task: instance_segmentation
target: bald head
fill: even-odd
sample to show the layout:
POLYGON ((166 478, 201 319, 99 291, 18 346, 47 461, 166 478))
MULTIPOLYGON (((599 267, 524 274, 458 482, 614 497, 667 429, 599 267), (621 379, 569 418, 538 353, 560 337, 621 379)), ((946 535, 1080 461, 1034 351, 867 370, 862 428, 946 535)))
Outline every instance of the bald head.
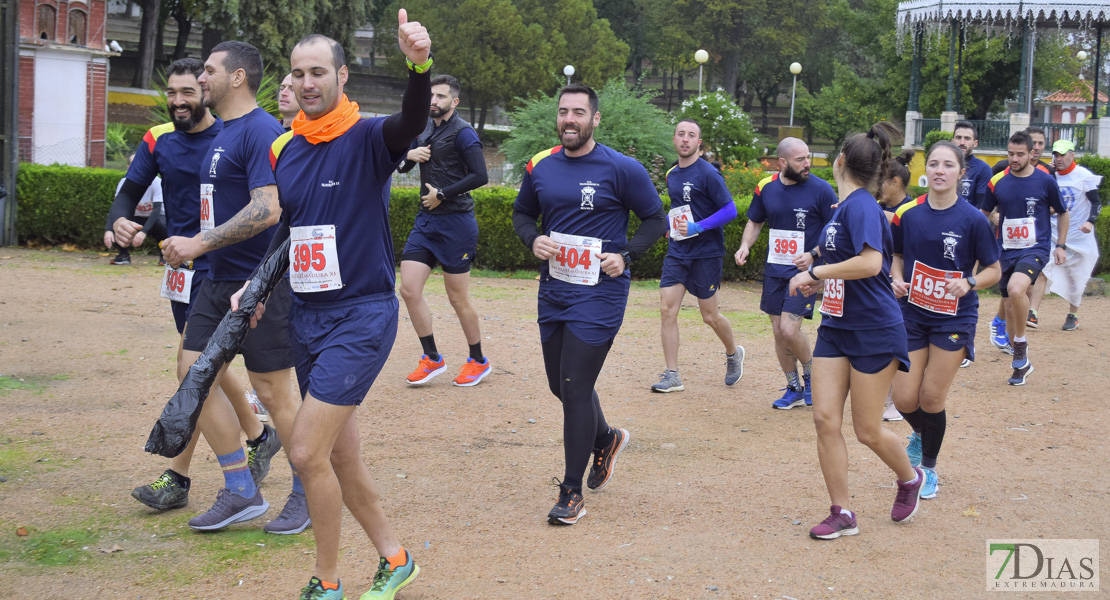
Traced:
POLYGON ((338 42, 331 38, 321 34, 311 34, 298 41, 294 48, 319 44, 324 44, 329 48, 332 54, 334 68, 337 73, 345 64, 345 53, 342 47, 338 42))
POLYGON ((810 153, 807 145, 799 138, 788 137, 780 141, 777 148, 777 152, 780 168, 780 176, 789 181, 783 181, 788 185, 792 183, 804 183, 809 178, 810 160, 810 153))

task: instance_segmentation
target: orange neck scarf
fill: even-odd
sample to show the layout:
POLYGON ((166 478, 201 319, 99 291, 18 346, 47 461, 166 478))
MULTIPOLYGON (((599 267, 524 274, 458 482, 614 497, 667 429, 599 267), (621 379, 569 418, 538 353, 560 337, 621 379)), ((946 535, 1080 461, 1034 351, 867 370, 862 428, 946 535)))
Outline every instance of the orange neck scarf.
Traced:
POLYGON ((295 134, 304 136, 313 145, 336 139, 353 126, 360 118, 358 111, 359 107, 357 103, 350 102, 344 93, 336 108, 320 118, 309 120, 303 111, 299 111, 292 124, 292 129, 295 134))

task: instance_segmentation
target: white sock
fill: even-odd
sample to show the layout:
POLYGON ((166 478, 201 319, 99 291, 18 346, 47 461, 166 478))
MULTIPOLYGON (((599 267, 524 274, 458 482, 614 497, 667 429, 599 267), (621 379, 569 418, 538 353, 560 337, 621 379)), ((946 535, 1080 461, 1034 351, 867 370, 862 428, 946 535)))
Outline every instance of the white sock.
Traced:
POLYGON ((840 512, 843 514, 854 518, 854 514, 850 511, 846 509, 842 508, 840 512))
POLYGON ((915 468, 915 476, 912 480, 904 482, 902 483, 909 485, 916 484, 920 477, 915 468))
POLYGON ((1026 342, 1026 336, 1019 337, 1021 338, 1016 337, 1012 340, 1016 343, 1022 343, 1026 342))

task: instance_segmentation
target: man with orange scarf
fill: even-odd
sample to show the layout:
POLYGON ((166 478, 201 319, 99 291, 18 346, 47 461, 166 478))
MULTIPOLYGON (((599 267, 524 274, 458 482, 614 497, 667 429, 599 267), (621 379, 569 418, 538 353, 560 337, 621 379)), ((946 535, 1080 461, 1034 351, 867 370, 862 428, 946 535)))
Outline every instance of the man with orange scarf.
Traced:
MULTIPOLYGON (((293 129, 273 142, 270 156, 281 199, 256 212, 258 224, 277 221, 262 214, 280 214, 283 224, 270 247, 274 248, 287 236, 290 241, 290 277, 293 294, 290 325, 297 376, 303 401, 294 426, 290 446, 291 459, 304 480, 316 544, 316 561, 313 575, 300 597, 331 600, 344 597, 337 566, 342 506, 345 502, 379 554, 379 567, 370 590, 360 600, 393 599, 395 592, 415 579, 420 570, 391 527, 383 509, 379 490, 360 454, 360 440, 354 413, 383 367, 396 337, 399 309, 395 293, 394 255, 388 217, 391 174, 424 126, 430 100, 430 39, 423 25, 408 22, 405 9, 399 11, 398 42, 407 59, 409 78, 400 113, 384 118, 363 119, 342 91, 349 75, 341 45, 323 35, 311 35, 298 42, 291 54, 292 87, 302 110, 293 121, 293 129)), ((256 309, 252 324, 262 317, 266 307, 256 309)))

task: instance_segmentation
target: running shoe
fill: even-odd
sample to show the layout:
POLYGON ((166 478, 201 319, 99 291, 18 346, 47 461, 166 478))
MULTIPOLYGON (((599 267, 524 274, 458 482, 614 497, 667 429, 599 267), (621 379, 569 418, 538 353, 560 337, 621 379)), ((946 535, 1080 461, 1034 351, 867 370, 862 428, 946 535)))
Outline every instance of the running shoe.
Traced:
POLYGON ((188 524, 191 529, 202 531, 211 531, 221 529, 231 524, 251 520, 260 516, 268 510, 269 506, 262 496, 260 488, 256 490, 256 494, 250 499, 231 492, 228 488, 224 488, 218 491, 216 502, 208 511, 189 520, 188 524))
POLYGON ((1024 368, 1014 368, 1011 377, 1007 380, 1008 385, 1019 386, 1025 385, 1027 378, 1034 370, 1034 368, 1030 362, 1024 368))
POLYGON ((405 564, 395 568, 391 568, 389 561, 383 557, 379 559, 379 566, 370 590, 361 596, 359 600, 393 600, 398 591, 412 582, 419 575, 420 569, 410 554, 406 552, 408 560, 405 564))
POLYGON ((306 499, 304 493, 291 492, 283 509, 277 518, 266 523, 263 528, 264 532, 273 534, 286 535, 299 533, 311 525, 306 499))
POLYGON ((168 468, 153 483, 137 487, 132 492, 132 497, 148 507, 157 510, 167 510, 181 508, 188 504, 188 494, 190 482, 189 478, 177 474, 168 468))
POLYGON ((1006 349, 1010 346, 1010 342, 1005 325, 1005 321, 1002 321, 1002 324, 997 328, 996 333, 991 336, 991 344, 995 347, 1008 353, 1010 352, 1006 349))
POLYGON ((969 367, 972 363, 970 359, 965 357, 962 361, 960 367, 961 368, 965 368, 969 367))
MULTIPOLYGON (((789 410, 797 406, 801 406, 805 404, 805 394, 803 390, 797 390, 787 387, 779 391, 785 391, 783 396, 772 403, 773 408, 783 410, 789 410)), ((810 399, 810 404, 813 402, 810 399)))
POLYGON ((570 487, 559 482, 557 478, 553 478, 553 483, 559 487, 560 491, 558 501, 549 513, 548 522, 553 525, 572 525, 588 513, 584 507, 582 494, 570 487))
POLYGON ((268 411, 262 403, 253 389, 251 391, 246 393, 247 400, 253 412, 261 423, 269 422, 270 417, 268 411))
POLYGON ((465 387, 475 386, 485 378, 492 370, 492 368, 487 358, 483 356, 483 361, 479 362, 472 358, 468 358, 466 363, 460 368, 458 376, 453 381, 453 385, 465 387))
POLYGON ((130 254, 126 252, 120 252, 117 256, 110 260, 110 265, 131 265, 130 254))
POLYGON ((666 370, 660 376, 660 381, 652 385, 650 389, 655 392, 660 392, 665 393, 683 391, 684 389, 678 370, 666 370))
POLYGON ((998 331, 1005 331, 1005 320, 999 319, 996 314, 993 318, 990 324, 990 334, 992 338, 999 335, 998 331))
POLYGON ((1012 368, 1017 369, 1023 368, 1029 365, 1028 350, 1028 341, 1023 342, 1013 342, 1012 345, 1014 351, 1013 354, 1012 368))
POLYGON ((743 375, 743 364, 745 356, 745 349, 741 346, 736 346, 733 356, 726 356, 726 368, 725 383, 729 386, 733 385, 741 379, 743 375))
POLYGON ((439 361, 432 361, 427 355, 423 355, 415 371, 406 377, 406 382, 412 385, 421 385, 429 383, 433 378, 446 371, 445 358, 441 353, 439 361))
POLYGON ((337 589, 325 589, 321 580, 314 576, 306 586, 300 592, 299 600, 346 600, 341 582, 337 582, 337 589))
POLYGON ((608 446, 600 450, 594 449, 594 460, 587 481, 587 488, 595 490, 600 490, 606 485, 614 472, 615 462, 631 438, 628 430, 617 428, 612 428, 613 438, 608 446))
POLYGON ((903 420, 903 416, 901 414, 895 407, 893 402, 892 395, 888 393, 888 398, 887 398, 882 417, 883 421, 899 421, 903 420))
POLYGON ((896 522, 902 522, 911 519, 915 514, 919 506, 919 500, 925 480, 925 474, 922 468, 914 467, 916 474, 915 480, 907 483, 896 480, 897 493, 891 512, 891 519, 896 522))
POLYGON ((925 482, 920 495, 921 499, 931 499, 936 497, 938 482, 937 474, 935 469, 933 469, 922 467, 922 469, 925 473, 925 482))
POLYGON ((261 484, 268 474, 272 457, 278 453, 282 446, 281 442, 274 428, 267 424, 263 424, 265 436, 263 440, 259 442, 251 440, 246 441, 248 462, 252 478, 257 486, 261 484))
POLYGON ((1067 331, 1075 331, 1078 327, 1079 323, 1077 315, 1073 313, 1069 313, 1066 317, 1065 321, 1062 327, 1062 330, 1067 331))
POLYGON ((833 504, 830 508, 830 515, 818 525, 809 530, 811 538, 828 540, 835 539, 843 535, 857 535, 859 531, 854 514, 845 514, 841 512, 841 507, 833 504))
POLYGON ((918 467, 922 460, 922 443, 920 435, 916 432, 912 432, 907 438, 909 442, 906 449, 907 455, 912 467, 918 467))
POLYGON ((1037 311, 1030 309, 1028 312, 1027 322, 1027 326, 1036 329, 1038 326, 1038 318, 1037 311))

